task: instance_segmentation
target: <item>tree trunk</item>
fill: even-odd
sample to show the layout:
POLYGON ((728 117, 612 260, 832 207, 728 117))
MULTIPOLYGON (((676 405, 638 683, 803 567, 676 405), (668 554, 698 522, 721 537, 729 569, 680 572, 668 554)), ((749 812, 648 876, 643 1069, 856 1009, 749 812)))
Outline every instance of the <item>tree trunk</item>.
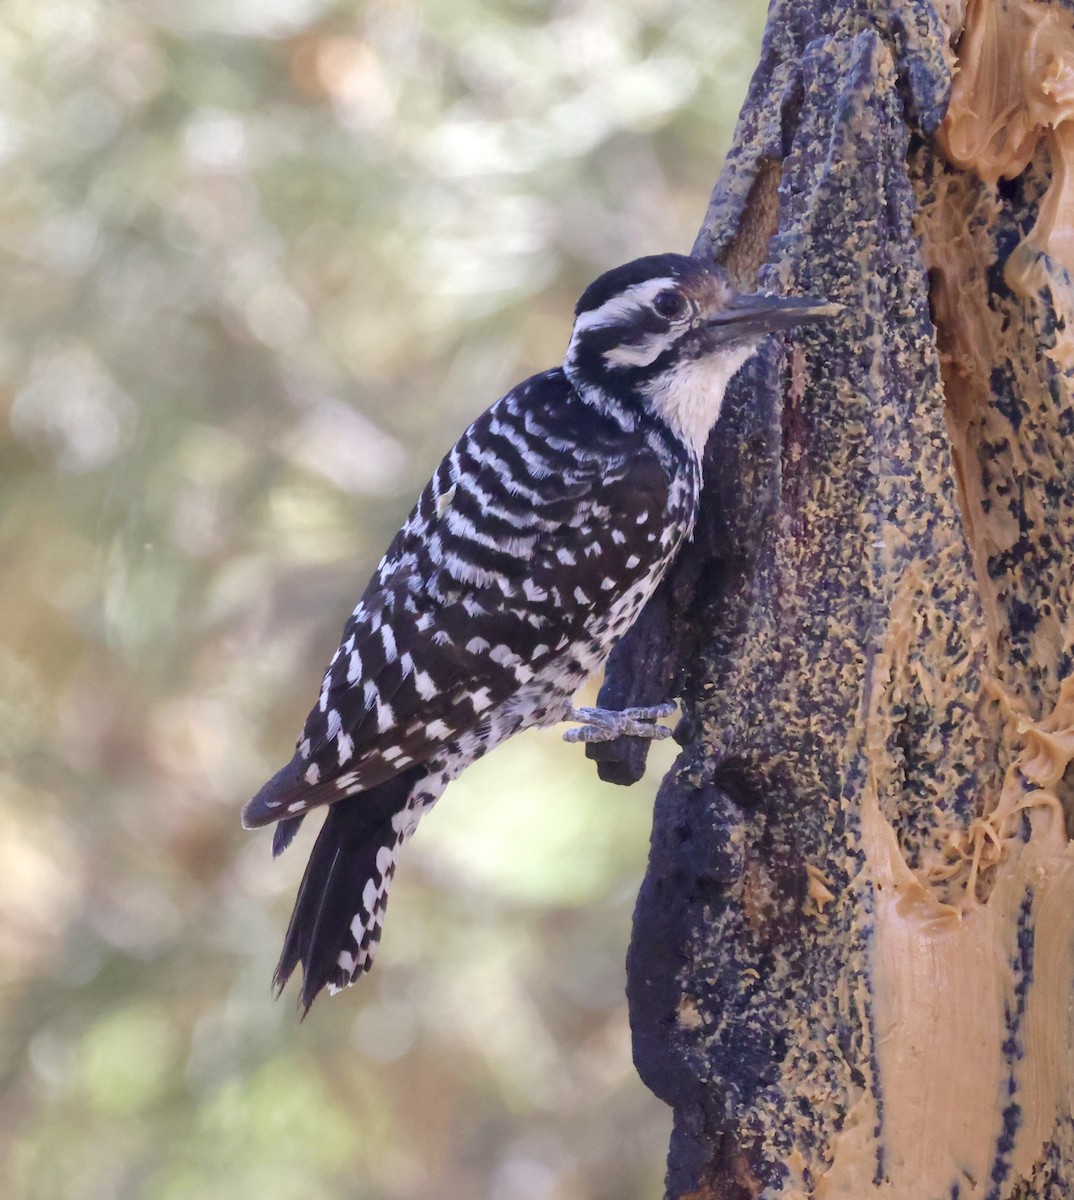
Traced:
MULTIPOLYGON (((1074 802, 1074 496, 1074 186, 1066 175, 1074 136, 1074 20, 1065 7, 1010 0, 947 0, 775 0, 758 70, 695 251, 725 265, 742 285, 825 296, 846 305, 841 323, 770 341, 738 380, 708 450, 704 510, 693 542, 637 627, 614 653, 601 702, 642 703, 683 696, 682 754, 658 796, 649 868, 638 901, 627 973, 636 1062, 644 1081, 674 1109, 668 1196, 942 1200, 1068 1199, 1073 1193, 1074 852, 1069 841, 1074 802)), ((605 748, 600 773, 625 783, 640 773, 644 744, 605 748)))

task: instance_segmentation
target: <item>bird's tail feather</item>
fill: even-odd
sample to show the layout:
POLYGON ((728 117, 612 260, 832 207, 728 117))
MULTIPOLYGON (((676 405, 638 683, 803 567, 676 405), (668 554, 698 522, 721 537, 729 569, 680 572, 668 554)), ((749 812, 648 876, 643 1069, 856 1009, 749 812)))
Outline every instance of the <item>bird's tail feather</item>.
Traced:
POLYGON ((301 1003, 306 1014, 318 994, 326 986, 333 991, 350 984, 371 967, 380 936, 389 889, 394 876, 398 852, 405 836, 391 818, 404 808, 410 793, 410 781, 400 775, 372 790, 332 805, 316 840, 299 889, 273 981, 280 992, 299 963, 303 969, 301 1003))

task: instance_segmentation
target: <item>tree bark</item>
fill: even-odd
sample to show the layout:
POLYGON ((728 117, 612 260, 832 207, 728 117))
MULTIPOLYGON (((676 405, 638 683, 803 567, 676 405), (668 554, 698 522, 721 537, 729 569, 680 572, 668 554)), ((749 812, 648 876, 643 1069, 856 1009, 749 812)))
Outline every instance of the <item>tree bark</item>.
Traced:
MULTIPOLYGON (((627 976, 636 1063, 644 1081, 675 1110, 667 1183, 668 1197, 983 1200, 1074 1195, 1074 851, 1072 847, 1074 724, 1074 187, 1066 170, 1074 141, 1074 19, 1060 4, 902 0, 775 0, 758 69, 694 252, 723 264, 742 286, 823 295, 847 306, 838 325, 770 341, 740 375, 707 451, 706 489, 696 537, 635 629, 614 652, 600 703, 646 703, 681 695, 683 752, 658 794, 649 867, 638 900, 627 976)), ((592 748, 603 777, 629 783, 644 766, 644 743, 592 748)))

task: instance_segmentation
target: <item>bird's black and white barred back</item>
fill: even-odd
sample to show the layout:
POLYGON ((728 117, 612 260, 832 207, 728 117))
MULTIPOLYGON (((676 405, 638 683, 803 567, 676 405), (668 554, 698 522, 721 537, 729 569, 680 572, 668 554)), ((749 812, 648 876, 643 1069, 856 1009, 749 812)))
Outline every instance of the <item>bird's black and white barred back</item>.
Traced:
POLYGON ((828 307, 809 300, 735 295, 722 273, 684 256, 662 255, 628 264, 597 279, 580 300, 565 366, 535 376, 513 389, 478 418, 447 453, 384 557, 348 621, 292 760, 249 801, 242 817, 249 828, 278 821, 273 850, 285 849, 309 809, 330 804, 303 879, 275 977, 281 988, 300 961, 306 1009, 321 989, 352 983, 372 962, 400 849, 451 779, 490 749, 519 730, 574 718, 585 722, 573 737, 664 736, 668 729, 653 722, 668 706, 620 714, 571 709, 572 696, 634 620, 693 527, 699 497, 701 452, 719 411, 727 381, 754 349, 764 331, 827 315, 828 307))

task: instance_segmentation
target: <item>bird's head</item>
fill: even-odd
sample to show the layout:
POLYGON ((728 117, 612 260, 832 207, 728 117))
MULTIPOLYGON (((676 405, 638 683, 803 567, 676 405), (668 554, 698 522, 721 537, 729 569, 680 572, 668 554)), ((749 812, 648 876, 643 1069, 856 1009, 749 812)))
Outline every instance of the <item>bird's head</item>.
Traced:
POLYGON ((640 405, 663 421, 699 454, 719 414, 726 385, 769 332, 835 316, 840 306, 809 298, 737 293, 722 270, 685 255, 665 254, 638 259, 604 274, 588 287, 577 304, 574 330, 563 368, 579 394, 599 402, 602 396, 622 412, 635 412, 640 405))

